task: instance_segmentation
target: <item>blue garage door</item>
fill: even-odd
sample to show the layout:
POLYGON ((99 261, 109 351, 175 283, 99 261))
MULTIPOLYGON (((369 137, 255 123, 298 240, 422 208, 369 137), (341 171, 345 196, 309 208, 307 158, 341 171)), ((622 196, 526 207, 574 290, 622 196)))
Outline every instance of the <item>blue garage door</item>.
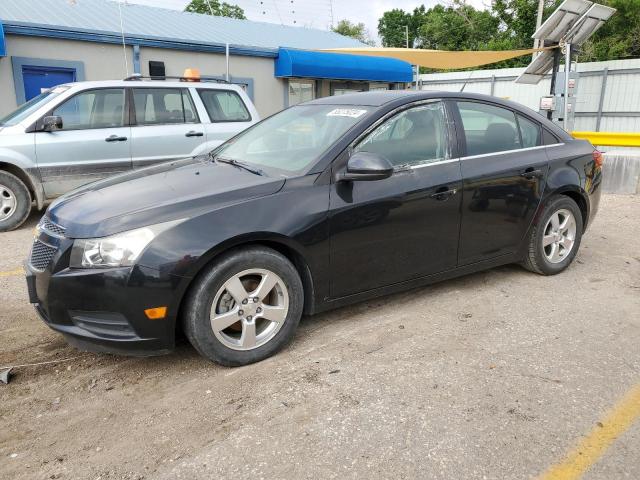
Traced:
POLYGON ((71 68, 46 67, 32 66, 23 66, 22 70, 26 101, 30 100, 41 93, 43 89, 50 88, 62 84, 76 81, 76 70, 71 68))

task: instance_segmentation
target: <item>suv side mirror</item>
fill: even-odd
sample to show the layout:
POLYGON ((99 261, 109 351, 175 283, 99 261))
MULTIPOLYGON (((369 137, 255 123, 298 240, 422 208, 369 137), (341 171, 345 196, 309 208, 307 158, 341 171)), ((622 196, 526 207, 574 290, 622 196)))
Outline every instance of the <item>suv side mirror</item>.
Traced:
POLYGON ((62 117, 58 116, 47 116, 43 118, 43 125, 42 130, 46 132, 51 132, 57 130, 61 130, 63 127, 63 122, 62 117))
POLYGON ((336 179, 338 181, 369 181, 380 180, 388 178, 393 174, 394 168, 385 157, 374 153, 366 152, 355 152, 349 159, 347 163, 346 171, 339 173, 336 179))

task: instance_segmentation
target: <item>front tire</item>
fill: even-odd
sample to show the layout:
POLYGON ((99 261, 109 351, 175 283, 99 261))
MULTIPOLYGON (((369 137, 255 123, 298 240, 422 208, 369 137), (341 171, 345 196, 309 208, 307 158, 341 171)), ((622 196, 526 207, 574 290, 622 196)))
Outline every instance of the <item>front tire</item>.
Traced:
POLYGON ((527 253, 522 266, 533 272, 543 275, 554 275, 563 271, 571 264, 577 253, 580 245, 583 229, 582 214, 577 204, 569 197, 562 195, 557 195, 550 199, 541 214, 538 221, 532 228, 530 235, 527 253))
POLYGON ((241 366, 262 360, 276 353, 289 343, 293 337, 302 315, 304 298, 302 283, 296 269, 288 259, 274 250, 264 247, 254 246, 233 251, 216 261, 204 271, 189 292, 183 318, 185 334, 196 350, 206 358, 226 366, 241 366))
POLYGON ((27 187, 19 178, 12 174, 4 171, 0 171, 0 232, 6 232, 17 228, 24 223, 30 213, 32 201, 30 193, 27 187))

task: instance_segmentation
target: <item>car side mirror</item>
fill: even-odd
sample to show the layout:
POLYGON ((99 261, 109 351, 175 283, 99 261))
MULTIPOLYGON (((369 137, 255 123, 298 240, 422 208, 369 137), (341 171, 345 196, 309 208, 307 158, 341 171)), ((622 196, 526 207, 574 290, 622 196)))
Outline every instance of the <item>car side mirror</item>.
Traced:
POLYGON ((58 116, 47 116, 43 118, 43 125, 42 130, 46 132, 52 132, 57 130, 61 130, 63 127, 63 122, 62 117, 58 116))
POLYGON ((356 152, 348 159, 346 170, 338 174, 336 180, 339 181, 372 181, 385 179, 390 177, 394 171, 393 167, 385 157, 371 152, 356 152))

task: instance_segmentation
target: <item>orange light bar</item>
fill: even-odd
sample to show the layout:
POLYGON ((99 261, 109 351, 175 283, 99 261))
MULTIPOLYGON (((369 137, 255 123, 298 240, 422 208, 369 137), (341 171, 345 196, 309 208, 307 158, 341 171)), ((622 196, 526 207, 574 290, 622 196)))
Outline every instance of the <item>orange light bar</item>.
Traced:
POLYGON ((148 319, 153 320, 161 319, 165 318, 167 311, 167 306, 163 306, 161 307, 150 308, 145 310, 144 311, 144 312, 148 319))
POLYGON ((195 82, 199 82, 201 78, 200 71, 199 69, 195 68, 186 68, 183 74, 183 78, 187 81, 195 82))

